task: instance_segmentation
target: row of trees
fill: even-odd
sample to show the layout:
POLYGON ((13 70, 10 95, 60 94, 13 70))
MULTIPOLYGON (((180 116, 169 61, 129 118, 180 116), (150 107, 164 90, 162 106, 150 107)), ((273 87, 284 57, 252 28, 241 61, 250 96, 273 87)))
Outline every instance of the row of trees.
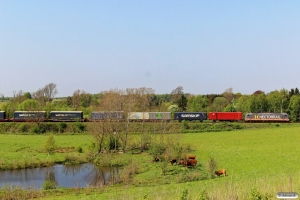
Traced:
POLYGON ((85 115, 88 118, 93 110, 99 110, 104 111, 109 109, 114 110, 125 111, 125 106, 124 99, 130 99, 132 105, 130 111, 169 111, 173 112, 178 111, 203 112, 218 111, 240 111, 244 113, 253 112, 286 112, 291 115, 292 121, 297 121, 299 117, 300 107, 300 95, 298 87, 289 91, 286 89, 276 90, 266 94, 259 90, 250 95, 243 95, 240 93, 233 93, 232 88, 227 89, 221 94, 193 95, 188 93, 184 93, 182 86, 177 87, 169 94, 156 94, 153 88, 138 88, 116 89, 101 92, 98 94, 90 94, 82 90, 73 91, 73 95, 65 98, 54 98, 58 93, 57 87, 55 83, 50 83, 32 93, 19 91, 14 93, 13 98, 12 96, 6 105, 2 106, 2 110, 5 110, 10 117, 15 110, 42 110, 46 111, 57 110, 83 110, 85 115), (102 105, 108 100, 115 102, 114 97, 120 102, 118 108, 113 108, 102 105))

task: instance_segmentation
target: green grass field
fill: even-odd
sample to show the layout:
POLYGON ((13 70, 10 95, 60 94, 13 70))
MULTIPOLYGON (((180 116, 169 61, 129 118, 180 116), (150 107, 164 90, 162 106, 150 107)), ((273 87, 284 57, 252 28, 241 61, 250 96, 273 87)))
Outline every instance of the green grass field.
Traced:
MULTIPOLYGON (((130 183, 97 189, 92 188, 67 190, 67 192, 53 192, 40 199, 183 199, 184 190, 186 190, 186 199, 199 199, 200 192, 205 190, 211 199, 248 199, 251 191, 256 188, 259 196, 259 194, 268 196, 271 199, 276 199, 275 194, 280 191, 292 191, 300 193, 300 147, 299 143, 300 139, 300 127, 276 127, 267 129, 233 131, 221 132, 186 133, 180 136, 182 143, 190 144, 192 148, 191 155, 196 155, 198 161, 204 165, 211 156, 218 161, 220 169, 225 168, 229 176, 205 180, 181 183, 175 182, 178 178, 176 173, 172 178, 172 172, 179 170, 188 170, 196 172, 199 168, 193 169, 187 169, 182 167, 167 165, 167 176, 163 176, 158 164, 151 162, 151 157, 144 154, 132 155, 134 160, 140 161, 140 173, 136 175, 130 183), (152 183, 146 182, 153 179, 152 183)), ((47 137, 43 135, 0 135, 0 152, 1 150, 0 162, 34 156, 46 158, 46 153, 36 153, 42 149, 47 137)), ((55 139, 58 145, 62 147, 76 147, 80 146, 85 150, 90 143, 91 137, 87 135, 55 135, 55 139)), ((53 156, 55 161, 63 160, 63 156, 57 153, 53 156)))

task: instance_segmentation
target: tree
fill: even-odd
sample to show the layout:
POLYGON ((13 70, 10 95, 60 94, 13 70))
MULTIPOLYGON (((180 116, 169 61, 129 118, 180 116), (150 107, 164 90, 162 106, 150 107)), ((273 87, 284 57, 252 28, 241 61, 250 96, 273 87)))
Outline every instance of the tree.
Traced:
POLYGON ((24 92, 24 97, 27 99, 31 99, 32 97, 30 92, 26 92, 25 94, 24 92))
POLYGON ((205 111, 206 111, 208 104, 208 100, 206 96, 198 95, 197 96, 193 96, 188 99, 187 108, 188 106, 188 111, 194 112, 205 111))
POLYGON ((183 94, 182 94, 180 99, 177 100, 177 103, 180 110, 180 111, 184 112, 182 111, 186 111, 187 107, 187 103, 188 101, 185 95, 183 94))
POLYGON ((227 88, 223 94, 222 94, 225 99, 227 99, 228 103, 231 103, 234 97, 233 90, 232 88, 228 88, 228 90, 227 88))
POLYGON ((211 105, 212 111, 224 111, 224 110, 228 104, 228 102, 226 98, 222 97, 216 97, 213 102, 212 107, 211 105))
POLYGON ((290 100, 289 107, 288 106, 289 111, 290 119, 292 122, 296 122, 299 121, 300 105, 300 95, 293 95, 290 100))
POLYGON ((47 153, 48 153, 48 158, 50 154, 54 153, 54 152, 56 148, 55 140, 52 134, 47 138, 47 139, 44 145, 44 148, 47 153))
POLYGON ((52 83, 50 83, 39 89, 37 91, 32 94, 32 97, 40 102, 42 106, 45 106, 46 104, 46 102, 51 102, 52 100, 58 92, 57 87, 56 89, 56 84, 52 83))
POLYGON ((72 98, 71 96, 72 102, 72 106, 75 108, 76 112, 79 106, 80 106, 81 100, 81 93, 85 91, 82 91, 78 89, 79 90, 75 90, 73 93, 72 98))
POLYGON ((48 83, 50 84, 45 85, 43 89, 44 94, 46 101, 50 102, 58 93, 58 91, 56 87, 56 84, 52 83, 48 83))
POLYGON ((176 89, 172 90, 171 94, 170 95, 170 99, 173 103, 177 103, 178 101, 184 93, 183 92, 183 88, 182 86, 178 86, 176 89))

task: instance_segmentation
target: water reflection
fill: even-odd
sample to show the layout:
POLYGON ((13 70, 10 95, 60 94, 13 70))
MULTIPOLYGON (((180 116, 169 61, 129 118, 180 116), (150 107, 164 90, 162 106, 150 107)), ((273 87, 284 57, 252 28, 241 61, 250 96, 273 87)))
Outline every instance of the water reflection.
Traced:
POLYGON ((16 170, 0 171, 0 187, 7 186, 16 186, 24 188, 31 188, 40 189, 45 180, 50 180, 57 183, 58 187, 66 187, 70 188, 75 187, 99 187, 110 184, 116 183, 118 181, 118 177, 119 167, 98 167, 92 164, 82 164, 80 165, 72 165, 68 166, 62 165, 56 165, 51 167, 43 168, 28 169, 16 170))

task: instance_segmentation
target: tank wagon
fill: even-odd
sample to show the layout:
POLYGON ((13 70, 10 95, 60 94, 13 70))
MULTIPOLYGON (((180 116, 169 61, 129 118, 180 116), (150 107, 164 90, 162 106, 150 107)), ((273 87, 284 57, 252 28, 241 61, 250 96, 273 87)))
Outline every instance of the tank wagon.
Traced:
POLYGON ((207 113, 203 112, 175 112, 174 115, 174 119, 179 121, 180 123, 183 120, 191 121, 198 120, 201 122, 202 122, 207 119, 207 113))
POLYGON ((244 118, 245 122, 289 122, 289 115, 286 113, 247 113, 244 118))
POLYGON ((213 120, 214 122, 219 121, 239 121, 243 120, 243 116, 242 112, 209 112, 208 117, 209 120, 213 120))
POLYGON ((70 121, 84 121, 83 118, 83 112, 81 111, 51 111, 50 114, 50 121, 61 121, 65 122, 70 121))
POLYGON ((125 119, 124 112, 122 111, 95 111, 97 112, 92 112, 92 121, 111 120, 123 120, 125 119))

